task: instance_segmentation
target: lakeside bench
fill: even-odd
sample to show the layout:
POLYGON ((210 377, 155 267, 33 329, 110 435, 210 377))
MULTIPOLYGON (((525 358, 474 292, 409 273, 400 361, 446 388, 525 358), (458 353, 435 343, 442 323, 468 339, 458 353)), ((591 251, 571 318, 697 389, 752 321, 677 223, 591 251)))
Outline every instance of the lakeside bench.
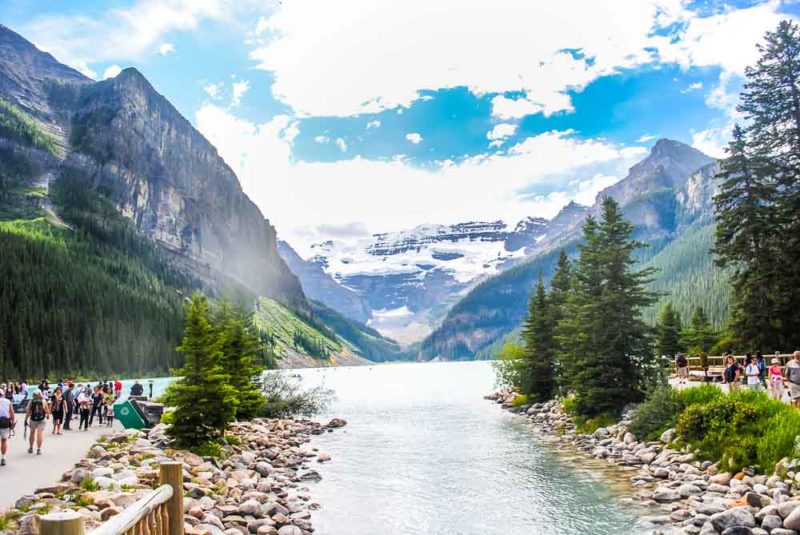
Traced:
POLYGON ((160 486, 135 503, 94 530, 87 534, 84 529, 84 519, 79 513, 72 511, 53 513, 40 517, 40 535, 184 535, 183 486, 183 464, 179 462, 166 462, 159 465, 159 478, 160 486))

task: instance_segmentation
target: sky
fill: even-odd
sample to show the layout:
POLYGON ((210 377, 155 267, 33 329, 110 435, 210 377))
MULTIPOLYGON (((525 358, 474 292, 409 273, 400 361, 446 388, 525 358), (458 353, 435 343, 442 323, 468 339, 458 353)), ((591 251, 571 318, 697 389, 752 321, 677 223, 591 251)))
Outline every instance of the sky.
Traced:
POLYGON ((139 69, 214 145, 237 174, 244 189, 278 230, 304 256, 314 242, 406 229, 420 224, 502 219, 512 225, 526 216, 552 217, 570 200, 591 205, 599 191, 622 178, 661 136, 679 140, 721 158, 733 123, 742 119, 735 110, 746 67, 758 58, 756 46, 781 19, 800 16, 797 1, 581 0, 46 0, 0 0, 0 21, 67 64, 98 80, 114 76, 127 66, 139 69))

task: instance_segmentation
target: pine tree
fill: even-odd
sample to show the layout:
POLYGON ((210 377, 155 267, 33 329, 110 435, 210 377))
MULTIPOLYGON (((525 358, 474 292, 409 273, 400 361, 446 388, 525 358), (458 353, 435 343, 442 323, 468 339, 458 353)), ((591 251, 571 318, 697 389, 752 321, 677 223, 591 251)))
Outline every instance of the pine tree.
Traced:
POLYGON ((658 355, 663 355, 673 359, 681 349, 681 329, 682 331, 680 316, 674 309, 671 303, 666 303, 661 309, 657 324, 658 345, 657 349, 658 355))
POLYGON ((718 334, 711 325, 702 307, 696 307, 689 325, 683 332, 683 342, 686 347, 688 352, 695 355, 708 354, 711 349, 716 343, 718 338, 718 334))
POLYGON ((525 343, 524 354, 524 359, 527 378, 523 387, 524 393, 528 394, 531 401, 540 402, 548 401, 554 397, 556 391, 555 372, 553 353, 553 324, 549 314, 550 310, 541 272, 540 273, 535 293, 531 294, 528 316, 522 330, 522 337, 525 343))
POLYGON ((196 447, 222 436, 229 422, 233 420, 237 406, 237 393, 229 383, 230 377, 222 369, 220 345, 210 321, 210 311, 207 299, 202 294, 195 294, 188 307, 182 344, 178 348, 185 358, 184 367, 173 372, 179 379, 170 384, 164 396, 165 403, 175 408, 173 423, 169 428, 169 432, 180 447, 196 447))
POLYGON ((576 295, 575 308, 565 320, 572 323, 577 336, 574 345, 575 361, 574 365, 576 405, 579 414, 590 417, 605 413, 618 413, 627 403, 641 400, 651 371, 655 363, 648 328, 641 318, 641 309, 653 303, 656 297, 645 289, 653 274, 652 270, 633 271, 633 253, 644 245, 631 238, 633 226, 623 218, 618 204, 607 196, 603 201, 603 219, 599 224, 589 219, 584 227, 584 242, 580 247, 580 256, 576 271, 576 295))
POLYGON ((231 308, 226 302, 220 306, 215 322, 217 330, 222 368, 230 378, 229 383, 236 393, 237 401, 235 415, 237 419, 249 419, 258 415, 265 402, 265 397, 261 391, 262 377, 265 367, 259 363, 261 341, 258 333, 252 322, 252 316, 244 311, 231 308))
POLYGON ((560 252, 556 269, 550 281, 549 304, 549 314, 552 327, 552 346, 556 383, 560 393, 565 394, 569 387, 569 361, 565 358, 559 335, 559 326, 566 312, 572 287, 572 264, 563 248, 560 252))

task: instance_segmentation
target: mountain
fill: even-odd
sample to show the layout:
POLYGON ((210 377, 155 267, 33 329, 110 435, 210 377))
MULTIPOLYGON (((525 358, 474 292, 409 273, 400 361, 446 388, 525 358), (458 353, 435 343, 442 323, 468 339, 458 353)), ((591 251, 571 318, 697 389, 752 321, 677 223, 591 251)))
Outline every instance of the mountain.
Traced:
MULTIPOLYGON (((136 69, 126 69, 116 77, 98 83, 63 65, 9 29, 0 24, 0 271, 5 284, 0 289, 0 376, 41 375, 50 372, 93 374, 164 372, 175 363, 175 348, 180 341, 183 298, 196 289, 249 304, 257 297, 270 300, 304 322, 326 329, 339 344, 346 339, 315 316, 318 312, 333 317, 307 300, 299 281, 279 255, 275 229, 242 190, 237 177, 212 146, 136 69)), ((372 331, 363 326, 347 325, 335 319, 349 335, 347 352, 370 352, 372 331)), ((293 351, 308 356, 309 350, 300 338, 287 342, 293 351)), ((339 356, 331 349, 329 359, 339 356)))
MULTIPOLYGON (((713 208, 711 202, 715 188, 713 178, 718 169, 715 160, 680 142, 662 139, 657 141, 646 158, 631 168, 625 178, 601 192, 593 206, 587 209, 576 205, 568 205, 549 225, 552 231, 534 245, 525 261, 480 283, 450 309, 438 328, 420 344, 418 358, 467 359, 485 355, 486 350, 518 328, 526 315, 529 292, 541 272, 547 281, 555 268, 560 248, 576 256, 583 222, 588 215, 599 215, 603 196, 613 196, 622 206, 624 214, 635 226, 635 237, 649 245, 639 256, 640 260, 658 266, 674 266, 661 272, 653 286, 669 294, 679 286, 688 292, 687 277, 690 273, 695 280, 704 275, 714 276, 718 282, 724 279, 714 274, 713 264, 700 254, 698 265, 686 256, 697 255, 697 249, 689 247, 687 243, 691 236, 702 236, 707 241, 713 221, 713 208)), ((717 318, 724 313, 717 305, 717 318)))
MULTIPOLYGON (((525 257, 526 252, 547 235, 549 222, 541 218, 530 217, 511 227, 502 221, 466 222, 449 225, 422 225, 406 230, 347 240, 328 241, 312 245, 312 256, 292 270, 299 275, 308 294, 349 317, 354 318, 352 293, 360 297, 366 306, 370 326, 387 335, 404 343, 411 343, 424 337, 463 292, 485 276, 496 273, 525 257), (331 279, 339 285, 339 290, 330 285, 331 279)), ((291 267, 298 264, 297 259, 289 260, 293 255, 287 251, 284 255, 291 267)))
POLYGON ((324 303, 334 310, 347 318, 363 323, 367 322, 371 316, 371 312, 365 300, 356 292, 342 285, 328 274, 324 270, 319 264, 303 260, 287 242, 279 240, 277 245, 279 253, 290 269, 300 280, 304 293, 311 299, 324 303))

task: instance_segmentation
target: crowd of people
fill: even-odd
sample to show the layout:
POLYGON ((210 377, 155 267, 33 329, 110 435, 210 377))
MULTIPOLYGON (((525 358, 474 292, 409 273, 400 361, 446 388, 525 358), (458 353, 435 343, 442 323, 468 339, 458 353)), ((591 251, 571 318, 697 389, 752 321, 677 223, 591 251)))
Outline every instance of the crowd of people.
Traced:
MULTIPOLYGON (((101 381, 94 385, 90 383, 76 383, 70 380, 61 380, 53 386, 46 380, 42 380, 37 387, 31 388, 24 379, 19 382, 0 384, 0 466, 5 466, 10 437, 15 435, 18 413, 22 416, 27 437, 28 453, 41 455, 46 429, 49 423, 52 435, 62 435, 64 431, 71 431, 74 421, 78 421, 78 430, 87 431, 96 421, 99 426, 112 427, 114 418, 113 404, 122 396, 122 381, 101 381)), ((143 396, 144 388, 137 380, 129 392, 133 396, 143 396)), ((149 390, 152 398, 152 382, 149 390)))
MULTIPOLYGON (((786 391, 791 404, 800 409, 800 351, 795 351, 786 365, 782 365, 779 351, 768 363, 761 351, 753 353, 747 353, 743 358, 741 363, 731 352, 725 356, 725 363, 722 372, 722 382, 728 386, 729 391, 734 391, 742 386, 755 391, 767 391, 772 398, 778 400, 783 400, 786 391)), ((684 354, 679 354, 676 358, 676 367, 678 384, 686 384, 689 374, 689 365, 688 360, 684 354)))

